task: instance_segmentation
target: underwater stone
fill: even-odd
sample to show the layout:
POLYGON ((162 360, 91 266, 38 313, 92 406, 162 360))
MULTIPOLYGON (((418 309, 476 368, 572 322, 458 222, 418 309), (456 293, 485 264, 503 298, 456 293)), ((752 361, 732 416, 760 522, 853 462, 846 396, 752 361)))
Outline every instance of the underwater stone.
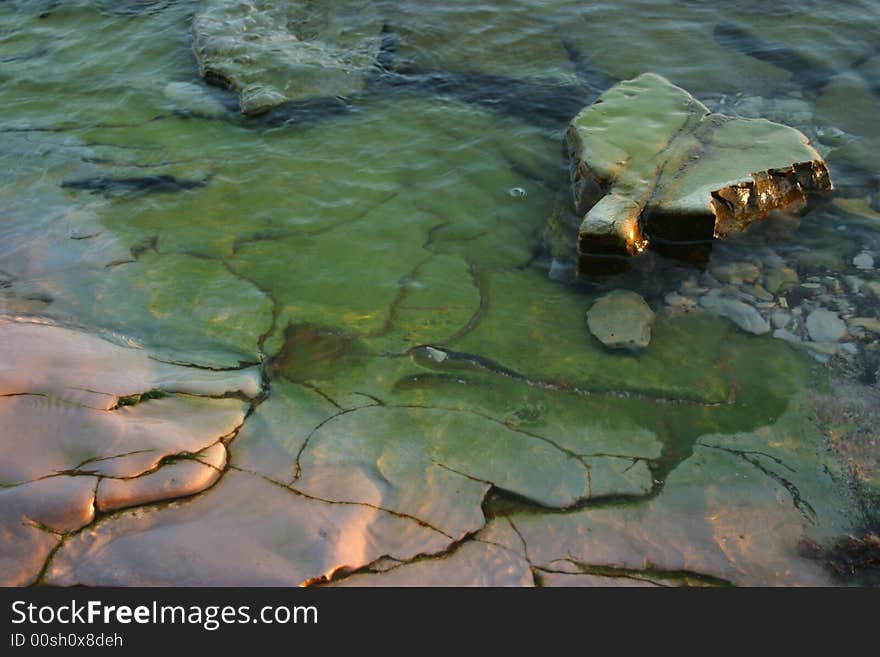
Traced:
POLYGON ((727 318, 744 331, 757 335, 761 335, 770 332, 770 325, 755 308, 741 301, 720 296, 717 292, 711 292, 700 298, 700 305, 714 315, 727 318))
POLYGON ((816 309, 807 316, 806 323, 806 327, 811 339, 817 342, 836 342, 846 336, 847 332, 846 325, 835 312, 823 309, 816 309))
POLYGON ((833 190, 826 164, 805 136, 796 129, 762 119, 742 119, 714 113, 684 90, 660 76, 648 73, 616 85, 576 116, 570 124, 566 135, 575 214, 583 218, 577 235, 580 255, 634 255, 644 250, 651 240, 670 242, 719 239, 737 233, 774 210, 805 212, 816 197, 833 190))
POLYGON ((872 270, 874 267, 874 260, 870 253, 863 252, 853 258, 852 263, 857 269, 864 270, 872 270))
POLYGON ((193 22, 194 48, 203 78, 232 87, 239 92, 241 109, 244 114, 260 114, 286 102, 347 97, 360 92, 365 84, 366 74, 372 69, 380 48, 382 22, 371 1, 351 0, 281 2, 274 0, 239 0, 235 2, 205 0, 193 22))
POLYGON ((788 267, 780 267, 772 270, 766 274, 764 287, 772 294, 780 294, 784 293, 799 283, 799 278, 796 271, 788 267))
POLYGON ((618 349, 644 349, 651 341, 651 331, 656 315, 641 296, 634 292, 623 290, 615 290, 597 300, 587 313, 588 326, 592 334, 607 347, 618 349))

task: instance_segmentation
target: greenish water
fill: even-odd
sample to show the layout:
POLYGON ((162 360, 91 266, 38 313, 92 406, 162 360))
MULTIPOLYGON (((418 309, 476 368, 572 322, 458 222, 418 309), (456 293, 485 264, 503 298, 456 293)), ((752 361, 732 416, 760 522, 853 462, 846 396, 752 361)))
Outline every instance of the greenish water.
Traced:
MULTIPOLYGON (((718 546, 681 518, 749 507, 746 526, 780 522, 780 547, 751 546, 724 566, 653 562, 656 570, 737 582, 798 583, 800 539, 829 543, 867 523, 846 462, 829 451, 809 405, 811 392, 826 379, 811 351, 772 337, 747 335, 723 318, 676 310, 664 299, 719 265, 746 260, 762 267, 791 266, 804 281, 824 285, 817 302, 850 317, 877 317, 878 301, 867 288, 855 293, 847 275, 868 284, 880 278, 851 264, 863 250, 880 259, 878 176, 880 169, 880 51, 876 44, 878 2, 689 2, 532 0, 440 3, 376 1, 375 7, 394 42, 392 66, 445 76, 405 84, 378 79, 344 103, 282 107, 257 118, 240 114, 236 92, 203 82, 192 49, 191 24, 199 2, 3 1, 0 8, 0 313, 8 317, 48 320, 146 348, 159 359, 219 370, 260 365, 264 388, 229 450, 232 465, 317 498, 381 506, 441 529, 450 540, 408 552, 442 553, 451 541, 484 529, 483 502, 490 523, 518 513, 562 553, 583 512, 624 509, 621 524, 662 541, 684 535, 682 553, 709 554, 718 546), (590 103, 609 84, 647 71, 660 72, 717 111, 782 121, 803 131, 827 160, 837 191, 834 201, 793 224, 766 225, 713 249, 708 261, 693 263, 650 254, 627 274, 559 281, 541 235, 568 174, 562 150, 566 111, 590 103), (584 314, 598 294, 621 286, 640 292, 658 314, 651 346, 639 355, 607 351, 588 332, 584 314), (449 355, 441 361, 426 356, 425 345, 449 355), (544 518, 567 529, 540 530, 544 518)), ((847 367, 868 386, 876 385, 876 341, 869 332, 848 336, 847 367)), ((79 575, 81 583, 160 581, 158 562, 138 562, 126 580, 126 548, 120 548, 121 580, 79 575)), ((602 558, 576 572, 641 569, 638 558, 602 558)), ((207 565, 195 576, 205 583, 230 581, 207 565)), ((531 567, 545 573, 554 569, 533 550, 531 567)), ((111 514, 98 527, 123 521, 111 514)))

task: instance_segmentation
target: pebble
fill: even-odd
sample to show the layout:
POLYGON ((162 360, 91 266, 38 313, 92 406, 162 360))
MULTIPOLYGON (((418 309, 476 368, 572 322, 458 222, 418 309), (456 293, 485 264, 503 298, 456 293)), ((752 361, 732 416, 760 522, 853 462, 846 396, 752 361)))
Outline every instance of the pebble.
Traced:
POLYGON ((773 333, 774 338, 780 339, 793 344, 801 344, 802 342, 798 336, 783 328, 777 328, 773 333))
POLYGON ((849 355, 853 356, 857 355, 859 350, 857 344, 850 342, 845 342, 840 345, 840 350, 845 353, 849 355))
POLYGON ((754 283, 759 277, 762 271, 755 265, 748 262, 733 262, 713 269, 712 274, 720 281, 726 283, 737 283, 741 282, 754 283))
POLYGON ((764 286, 770 293, 775 294, 783 293, 798 283, 799 279, 797 272, 793 269, 788 267, 778 267, 767 273, 764 280, 764 286))
POLYGON ((831 343, 836 342, 846 336, 846 325, 839 317, 836 313, 825 309, 818 309, 813 311, 807 316, 806 323, 806 327, 811 339, 815 342, 824 343, 831 343))
POLYGON ((855 267, 861 270, 873 270, 875 265, 873 256, 867 252, 863 252, 853 258, 852 262, 855 267))
POLYGON ((779 311, 771 313, 771 322, 776 329, 782 329, 786 327, 791 321, 792 317, 787 313, 779 311))
POLYGON ((743 287, 743 291, 753 297, 763 301, 771 301, 775 298, 772 294, 759 284, 756 284, 743 287))
POLYGON ((671 292, 665 296, 664 300, 666 304, 674 308, 685 310, 693 309, 696 305, 696 301, 690 297, 684 296, 676 292, 671 292))
POLYGON ((876 334, 880 334, 880 319, 869 317, 855 317, 848 321, 850 325, 864 329, 876 334))
POLYGON ((721 297, 719 293, 710 292, 700 299, 700 305, 711 313, 728 319, 745 331, 757 335, 767 334, 770 330, 770 325, 755 308, 735 299, 721 297))
POLYGON ((864 280, 855 276, 845 276, 845 281, 847 285, 853 294, 859 294, 865 284, 864 280))

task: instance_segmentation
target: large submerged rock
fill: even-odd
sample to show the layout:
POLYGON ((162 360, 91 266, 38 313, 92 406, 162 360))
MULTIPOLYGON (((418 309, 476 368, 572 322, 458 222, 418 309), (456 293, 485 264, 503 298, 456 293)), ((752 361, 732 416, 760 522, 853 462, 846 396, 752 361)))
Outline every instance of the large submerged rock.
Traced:
POLYGON ((370 0, 301 0, 290 2, 271 0, 203 0, 200 11, 193 23, 194 47, 203 78, 230 86, 239 92, 241 109, 245 114, 258 114, 289 101, 301 101, 349 96, 360 92, 365 82, 365 75, 373 66, 381 44, 381 19, 370 0))
POLYGON ((799 213, 807 209, 816 196, 829 193, 832 188, 827 166, 806 137, 796 129, 761 119, 740 119, 714 113, 684 90, 655 74, 645 74, 614 86, 572 120, 566 134, 580 255, 633 255, 646 249, 651 241, 666 242, 706 241, 736 233, 775 210, 799 213))

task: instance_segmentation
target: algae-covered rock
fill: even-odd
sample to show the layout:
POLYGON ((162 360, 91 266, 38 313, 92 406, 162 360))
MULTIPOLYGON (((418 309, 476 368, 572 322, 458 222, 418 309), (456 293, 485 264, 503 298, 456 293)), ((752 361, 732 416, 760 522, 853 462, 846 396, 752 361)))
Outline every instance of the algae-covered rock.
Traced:
POLYGON ((380 46, 381 19, 369 0, 338 0, 319 2, 312 0, 285 2, 273 0, 237 0, 233 2, 205 0, 193 23, 194 45, 202 77, 231 86, 239 92, 242 113, 259 114, 288 101, 345 97, 358 93, 363 87, 366 73, 372 68, 380 46))
POLYGON ((574 118, 566 132, 575 210, 583 218, 578 235, 580 254, 633 255, 645 249, 651 240, 666 241, 710 240, 737 233, 774 210, 805 211, 815 195, 830 192, 832 186, 825 163, 803 134, 792 128, 761 119, 740 119, 712 113, 690 94, 656 74, 645 74, 614 86, 574 118))
POLYGON ((618 349, 643 349, 650 343, 651 331, 656 315, 641 296, 634 292, 626 290, 615 290, 597 300, 587 313, 588 326, 592 334, 607 347, 618 349))

